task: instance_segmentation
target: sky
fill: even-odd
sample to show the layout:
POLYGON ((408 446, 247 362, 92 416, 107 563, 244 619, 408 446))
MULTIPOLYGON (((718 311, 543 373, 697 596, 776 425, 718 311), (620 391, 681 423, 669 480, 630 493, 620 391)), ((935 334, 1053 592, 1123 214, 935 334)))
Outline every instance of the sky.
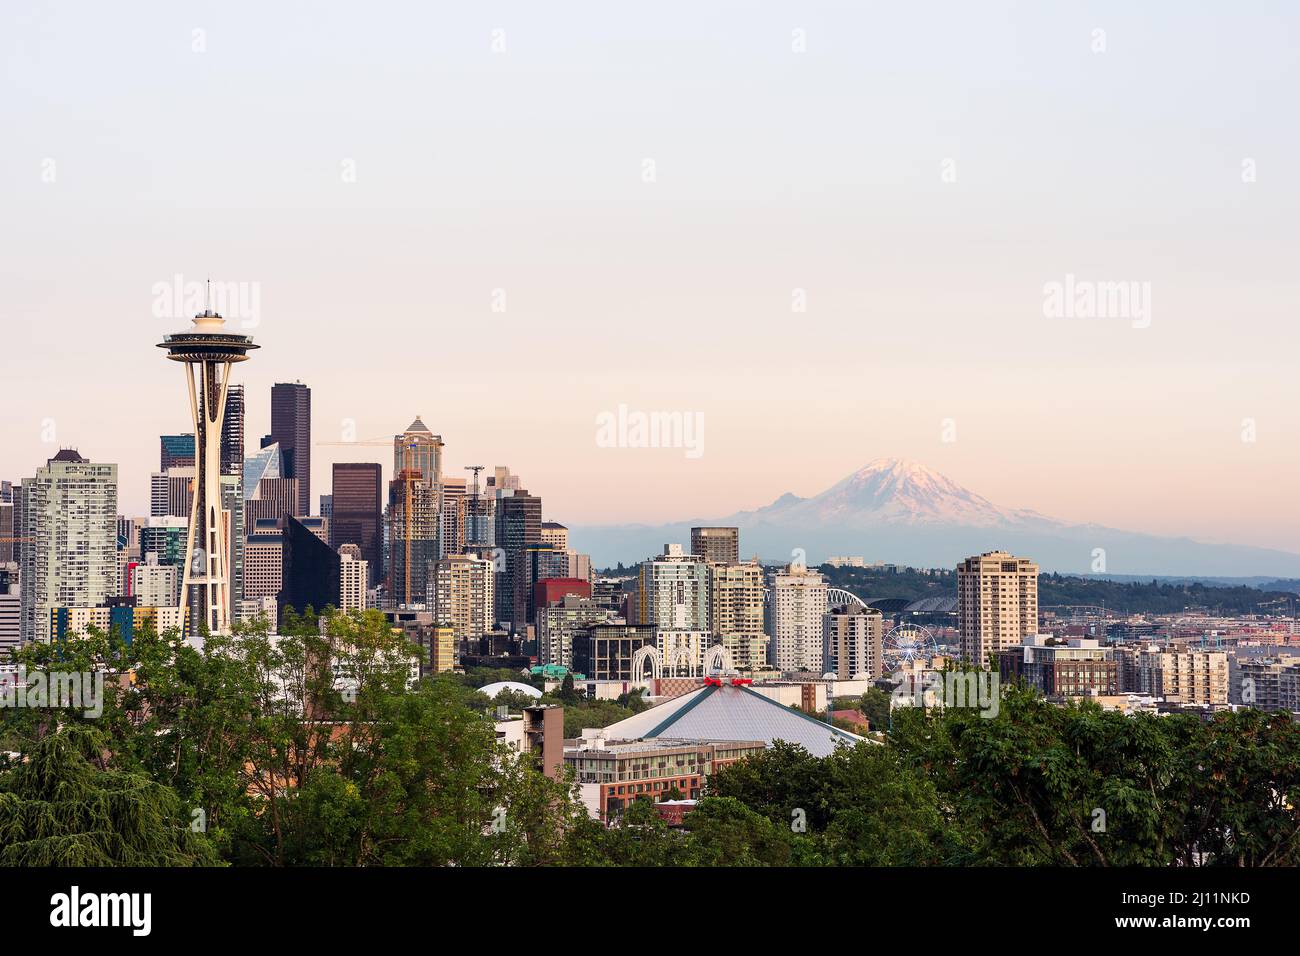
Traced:
MULTIPOLYGON (((1000 504, 1113 527, 1300 551, 1300 424, 1295 349, 1300 297, 1300 124, 1296 123, 1300 10, 1285 3, 771 3, 222 3, 42 4, 8 0, 0 11, 0 395, 0 478, 28 477, 62 445, 120 466, 120 511, 145 514, 160 433, 188 431, 183 375, 154 344, 189 321, 161 289, 205 280, 238 284, 248 306, 227 317, 262 346, 235 374, 248 389, 248 449, 269 429, 269 385, 299 379, 312 387, 316 441, 388 439, 418 414, 446 441, 445 471, 506 464, 543 500, 547 519, 577 525, 719 516, 765 504, 785 492, 812 496, 878 456, 913 458, 1000 504), (607 447, 597 423, 619 410, 680 412, 704 427, 692 448, 607 447), (1123 282, 1133 297, 1124 309, 1051 313, 1048 289, 1123 282)), ((313 496, 327 491, 331 462, 381 460, 389 478, 391 449, 320 444, 314 449, 313 496)))

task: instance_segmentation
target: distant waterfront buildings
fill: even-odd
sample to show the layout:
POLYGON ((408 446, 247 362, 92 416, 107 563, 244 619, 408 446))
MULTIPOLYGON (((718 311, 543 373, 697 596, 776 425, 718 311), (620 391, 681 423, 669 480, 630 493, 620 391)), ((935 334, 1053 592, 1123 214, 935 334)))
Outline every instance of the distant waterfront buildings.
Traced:
POLYGON ((1229 666, 1227 654, 1221 651, 1198 650, 1182 645, 1147 644, 1121 645, 1114 652, 1120 668, 1120 688, 1122 692, 1163 697, 1166 701, 1187 704, 1224 705, 1229 703, 1229 666))
POLYGON ((1058 639, 1047 633, 1024 638, 1020 646, 1001 651, 999 655, 1000 678, 1006 682, 1016 677, 1050 698, 1118 695, 1122 689, 1120 667, 1113 648, 1102 646, 1098 640, 1083 638, 1058 639))

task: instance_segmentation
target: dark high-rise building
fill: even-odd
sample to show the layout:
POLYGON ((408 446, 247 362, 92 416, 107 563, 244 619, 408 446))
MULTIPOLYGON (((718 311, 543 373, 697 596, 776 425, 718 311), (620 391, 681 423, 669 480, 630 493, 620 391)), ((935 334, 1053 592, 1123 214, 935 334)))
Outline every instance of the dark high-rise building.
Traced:
POLYGON ((251 526, 256 521, 273 520, 282 524, 287 516, 307 517, 298 510, 299 500, 298 490, 299 484, 296 479, 280 478, 262 478, 258 483, 257 498, 245 499, 245 510, 251 526))
POLYGON ((368 574, 370 587, 383 578, 382 557, 382 488, 380 463, 335 463, 332 470, 331 545, 336 549, 344 544, 352 543, 359 547, 363 559, 369 562, 368 574))
POLYGON ((279 443, 282 455, 283 477, 298 479, 298 515, 310 515, 311 427, 311 389, 300 383, 275 383, 271 391, 271 441, 279 443))
POLYGON ((245 403, 244 386, 240 384, 232 384, 227 387, 226 411, 223 423, 220 455, 222 475, 242 475, 245 453, 244 423, 245 419, 245 403))
POLYGON ((193 467, 195 463, 195 437, 192 433, 178 435, 160 435, 160 473, 166 473, 170 467, 193 467))
POLYGON ((739 536, 737 527, 692 527, 691 532, 691 553, 703 557, 706 562, 733 565, 739 563, 739 536))
POLYGON ((319 614, 329 607, 337 607, 339 602, 340 572, 341 560, 338 554, 313 531, 294 517, 287 517, 283 538, 282 589, 278 597, 279 619, 283 623, 284 609, 290 607, 300 614, 309 607, 319 614))
POLYGON ((525 552, 528 546, 541 544, 542 500, 521 489, 500 499, 496 523, 497 546, 504 554, 505 564, 504 579, 498 581, 497 600, 497 616, 499 620, 509 620, 516 633, 524 632, 528 619, 527 613, 531 587, 528 577, 525 552))
POLYGON ((561 579, 567 577, 568 561, 566 552, 557 550, 551 543, 540 543, 526 546, 523 552, 524 583, 526 588, 525 623, 537 625, 538 607, 536 599, 538 583, 546 580, 561 579))

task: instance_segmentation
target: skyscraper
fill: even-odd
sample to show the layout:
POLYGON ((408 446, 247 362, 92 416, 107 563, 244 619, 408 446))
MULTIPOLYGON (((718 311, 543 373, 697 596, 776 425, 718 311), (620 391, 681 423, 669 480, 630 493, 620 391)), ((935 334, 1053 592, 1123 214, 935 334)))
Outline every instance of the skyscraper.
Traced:
POLYGON ((361 552, 357 545, 348 543, 337 548, 340 560, 340 593, 337 607, 341 611, 366 610, 368 578, 367 562, 361 557, 361 552))
POLYGON ((231 595, 228 561, 228 521, 223 514, 225 492, 221 483, 221 440, 223 434, 227 392, 233 363, 245 361, 250 350, 258 348, 249 336, 225 332, 225 320, 218 314, 207 310, 195 316, 192 330, 166 336, 158 346, 167 350, 169 359, 183 364, 195 428, 196 477, 180 599, 181 619, 186 620, 184 609, 194 601, 188 619, 191 637, 205 628, 218 634, 229 630, 231 595))
POLYGON ((958 601, 958 620, 961 653, 964 659, 980 666, 988 665, 988 656, 1020 645, 1024 638, 1037 635, 1038 624, 1038 566, 1029 559, 1016 557, 1000 550, 965 559, 957 567, 958 601))
POLYGON ((823 616, 823 654, 825 671, 834 673, 839 680, 849 680, 864 676, 874 680, 883 676, 883 616, 878 610, 853 605, 834 607, 823 616))
POLYGON ((444 445, 440 436, 432 434, 418 415, 402 434, 394 436, 394 458, 393 475, 399 474, 403 469, 411 469, 419 472, 423 483, 436 491, 440 488, 442 477, 442 450, 444 445))
POLYGON ((465 533, 467 514, 467 480, 463 478, 444 478, 441 483, 442 492, 439 513, 439 557, 464 553, 466 545, 465 533))
POLYGON ((92 463, 71 449, 63 449, 31 478, 22 481, 23 523, 19 536, 26 538, 21 569, 21 614, 20 631, 23 641, 49 641, 53 608, 97 606, 117 593, 117 465, 92 463))
POLYGON ((680 544, 666 544, 662 555, 642 563, 639 573, 637 623, 652 626, 657 630, 706 631, 710 626, 710 609, 709 600, 710 568, 698 555, 685 554, 680 544))
POLYGON ((493 546, 495 540, 493 518, 495 511, 495 499, 490 488, 486 490, 480 486, 479 477, 480 466, 472 466, 473 481, 466 498, 465 540, 466 548, 483 548, 493 546))
POLYGON ((435 624, 452 627, 455 641, 476 640, 494 627, 494 580, 493 563, 489 560, 461 554, 447 556, 434 563, 427 602, 435 624))
POLYGON ((435 490, 424 482, 420 472, 408 469, 400 472, 389 484, 388 529, 390 552, 388 566, 387 592, 390 606, 410 606, 426 601, 429 564, 437 558, 437 514, 435 490))
POLYGON ((193 494, 196 475, 196 470, 192 462, 190 465, 172 466, 164 472, 151 474, 151 483, 150 516, 170 516, 189 517, 193 503, 193 494))
POLYGON ((722 638, 722 643, 728 650, 736 667, 745 670, 761 667, 767 660, 768 639, 764 627, 764 570, 760 563, 743 564, 709 564, 711 585, 709 607, 711 633, 722 638))
POLYGON ((735 564, 739 563, 739 533, 737 527, 692 527, 691 532, 691 553, 702 557, 709 563, 735 564))
POLYGON ((166 473, 169 468, 185 466, 193 467, 195 463, 195 440, 193 434, 182 434, 178 435, 160 435, 160 473, 166 473))
POLYGON ((291 608, 301 615, 309 608, 319 615, 329 607, 337 608, 340 600, 341 557, 308 527, 294 517, 287 517, 283 538, 283 582, 279 600, 279 621, 283 623, 285 608, 291 608))
POLYGON ((810 671, 820 675, 823 671, 823 618, 828 609, 828 587, 822 574, 797 564, 792 564, 775 575, 773 582, 773 625, 771 655, 775 666, 783 671, 810 671))
POLYGON ((223 421, 221 443, 221 475, 242 475, 245 453, 245 436, 244 432, 245 410, 245 399, 244 386, 240 384, 232 384, 227 389, 225 417, 223 421))
POLYGON ((529 494, 525 489, 519 489, 498 500, 496 525, 497 545, 504 558, 503 580, 498 580, 497 607, 497 620, 509 620, 515 633, 521 633, 526 629, 529 594, 525 553, 528 546, 539 544, 542 515, 542 502, 540 498, 529 494))
POLYGON ((296 515, 310 515, 311 451, 311 390, 304 383, 274 383, 271 392, 271 441, 279 444, 282 462, 282 477, 298 479, 296 515))
POLYGON ((16 529, 16 513, 14 489, 9 481, 0 482, 0 564, 17 561, 19 552, 16 529))
POLYGON ((381 467, 379 463, 348 462, 334 464, 332 469, 331 546, 336 548, 349 543, 357 545, 363 558, 367 563, 370 587, 383 578, 381 525, 382 517, 382 494, 381 467))

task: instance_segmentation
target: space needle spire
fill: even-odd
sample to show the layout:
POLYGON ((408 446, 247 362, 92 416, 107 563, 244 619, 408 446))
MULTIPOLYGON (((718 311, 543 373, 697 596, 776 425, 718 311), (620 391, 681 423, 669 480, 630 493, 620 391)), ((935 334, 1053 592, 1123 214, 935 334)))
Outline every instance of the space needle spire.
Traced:
POLYGON ((186 622, 185 609, 190 606, 187 635, 193 638, 201 633, 205 624, 208 633, 227 633, 231 615, 230 559, 230 519, 222 507, 221 478, 221 440, 232 364, 247 360, 249 351, 258 348, 249 336, 226 332, 224 317, 212 310, 210 299, 202 312, 194 317, 192 329, 166 336, 158 346, 167 350, 169 359, 184 364, 195 439, 195 474, 182 583, 179 601, 181 622, 186 622))

